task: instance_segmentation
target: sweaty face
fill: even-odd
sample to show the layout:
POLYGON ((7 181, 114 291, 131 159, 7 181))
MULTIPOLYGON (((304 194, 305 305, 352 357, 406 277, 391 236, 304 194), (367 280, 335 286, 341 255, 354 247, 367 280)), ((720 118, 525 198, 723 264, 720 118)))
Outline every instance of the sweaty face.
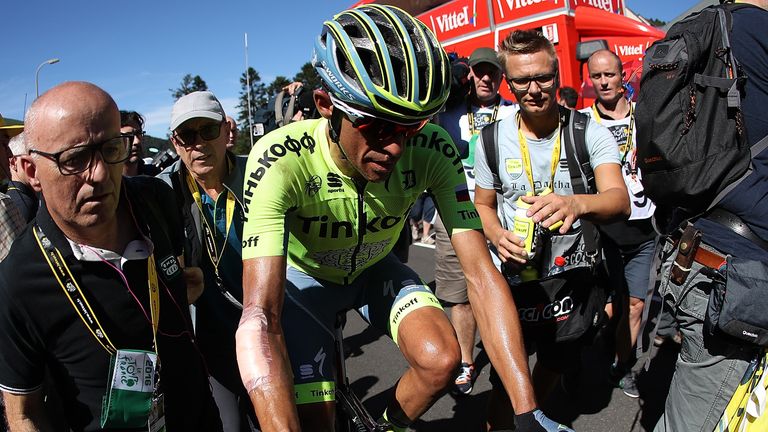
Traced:
POLYGON ((590 79, 594 87, 598 100, 607 103, 612 103, 619 99, 623 94, 622 79, 620 68, 615 59, 611 56, 597 54, 591 58, 588 64, 589 74, 590 79))
POLYGON ((218 122, 205 118, 193 118, 181 124, 173 133, 171 138, 176 150, 185 166, 198 178, 203 177, 215 172, 218 167, 225 161, 226 147, 229 135, 229 129, 226 122, 218 122), (207 135, 206 130, 218 130, 218 135, 214 138, 207 135), (180 137, 186 135, 193 138, 184 140, 180 137), (209 139, 202 137, 201 132, 209 139))
MULTIPOLYGON (((552 75, 557 73, 555 63, 548 53, 544 51, 540 51, 530 54, 506 55, 506 72, 508 80, 552 75)), ((510 88, 518 102, 521 110, 530 115, 539 115, 547 113, 551 110, 557 108, 556 92, 559 84, 556 76, 550 87, 545 89, 535 80, 531 80, 526 90, 521 90, 514 87, 510 88)))
MULTIPOLYGON (((70 226, 84 228, 96 226, 110 220, 116 216, 122 177, 123 163, 109 164, 105 163, 100 153, 96 152, 88 169, 81 173, 70 175, 62 175, 54 161, 41 155, 23 156, 31 158, 35 166, 35 177, 38 181, 48 209, 56 221, 70 226)), ((119 113, 116 108, 91 110, 87 109, 89 102, 82 102, 83 109, 74 108, 48 111, 43 113, 46 127, 31 144, 37 150, 54 153, 80 145, 88 145, 102 142, 120 135, 120 122, 119 113), (64 118, 59 117, 60 112, 64 112, 64 118)))
POLYGON ((475 90, 475 94, 478 102, 487 103, 494 101, 498 93, 500 84, 502 79, 502 71, 490 63, 482 62, 476 64, 470 68, 470 76, 473 82, 475 90))
MULTIPOLYGON (((378 182, 385 180, 394 169, 395 165, 402 155, 407 137, 403 134, 381 134, 377 127, 367 128, 355 128, 346 116, 343 117, 339 143, 343 149, 346 161, 361 176, 367 181, 378 182), (381 135, 387 135, 383 140, 381 135)), ((356 177, 355 173, 344 172, 352 177, 356 177)))

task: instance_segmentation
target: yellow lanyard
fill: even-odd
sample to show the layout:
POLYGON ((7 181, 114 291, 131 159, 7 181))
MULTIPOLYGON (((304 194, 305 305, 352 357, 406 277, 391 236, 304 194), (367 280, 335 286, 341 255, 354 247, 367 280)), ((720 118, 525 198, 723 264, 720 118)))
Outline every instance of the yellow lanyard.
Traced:
POLYGON ((215 241, 214 230, 209 225, 202 206, 202 197, 195 181, 189 172, 187 172, 186 181, 189 189, 198 207, 203 224, 205 224, 203 231, 208 247, 206 247, 215 271, 218 277, 218 267, 219 263, 227 244, 230 230, 233 220, 235 205, 235 199, 234 194, 230 192, 225 187, 224 189, 227 194, 226 202, 225 221, 225 232, 224 243, 219 251, 215 241))
MULTIPOLYGON (((469 127, 470 132, 470 136, 473 136, 479 133, 479 130, 475 128, 475 117, 470 103, 468 100, 467 105, 467 116, 469 127)), ((496 119, 501 101, 494 106, 494 107, 490 121, 488 124, 493 123, 496 119)))
MULTIPOLYGON (((630 107, 629 112, 630 123, 626 130, 626 137, 625 150, 622 156, 621 160, 622 164, 626 161, 627 156, 634 146, 633 139, 634 123, 633 106, 631 102, 629 104, 630 107)), ((593 113, 593 117, 598 124, 602 124, 602 119, 596 106, 595 102, 592 106, 593 113)), ((636 162, 636 158, 634 153, 630 162, 630 168, 633 172, 635 170, 636 162)))
MULTIPOLYGON (((535 192, 535 186, 532 169, 531 159, 527 144, 527 141, 521 127, 521 116, 519 112, 517 114, 518 134, 520 145, 520 149, 523 161, 523 167, 525 171, 532 188, 532 192, 535 192)), ((554 191, 554 179, 559 162, 561 149, 561 130, 559 122, 558 125, 555 143, 552 154, 551 167, 550 188, 554 191)))
MULTIPOLYGON (((111 356, 118 351, 107 335, 79 285, 69 269, 59 251, 55 248, 39 226, 34 225, 34 233, 38 244, 55 277, 81 319, 89 330, 99 343, 111 356)), ((159 287, 154 256, 153 254, 148 257, 148 279, 151 319, 151 324, 153 335, 154 350, 156 354, 158 349, 157 336, 160 312, 159 305, 159 287)))

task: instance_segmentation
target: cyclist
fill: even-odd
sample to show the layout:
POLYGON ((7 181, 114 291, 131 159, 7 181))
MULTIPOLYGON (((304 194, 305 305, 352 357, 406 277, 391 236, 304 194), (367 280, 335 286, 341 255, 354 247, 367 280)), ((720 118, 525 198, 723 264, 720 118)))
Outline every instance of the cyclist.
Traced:
POLYGON ((469 293, 487 352, 498 369, 516 409, 520 430, 557 430, 557 426, 536 408, 516 309, 504 279, 492 265, 476 210, 469 198, 460 156, 446 131, 427 121, 441 110, 448 96, 450 66, 447 56, 426 26, 398 8, 387 6, 367 5, 340 13, 325 23, 314 49, 313 63, 325 86, 313 94, 322 119, 292 123, 261 138, 249 155, 244 190, 243 272, 244 310, 236 338, 239 370, 264 431, 281 430, 334 430, 333 328, 335 315, 355 307, 369 323, 391 336, 411 366, 400 379, 380 420, 389 430, 402 431, 430 407, 452 381, 460 363, 459 347, 450 323, 430 289, 413 272, 389 253, 406 221, 410 207, 423 190, 431 191, 468 280, 469 293))

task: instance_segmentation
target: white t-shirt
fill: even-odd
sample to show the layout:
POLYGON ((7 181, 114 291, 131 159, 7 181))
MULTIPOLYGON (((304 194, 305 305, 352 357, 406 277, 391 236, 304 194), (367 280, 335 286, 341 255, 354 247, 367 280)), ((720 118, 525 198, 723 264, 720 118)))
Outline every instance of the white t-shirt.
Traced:
MULTIPOLYGON (((631 121, 630 116, 617 120, 599 117, 599 123, 607 128, 613 135, 618 145, 619 154, 622 158, 622 175, 627 188, 630 200, 631 212, 629 220, 649 219, 653 214, 655 210, 655 204, 645 196, 644 191, 640 182, 642 178, 640 170, 636 165, 635 161, 637 130, 632 131, 632 144, 630 150, 627 152, 627 141, 631 121), (634 167, 635 174, 632 173, 634 167)), ((579 111, 585 113, 595 120, 595 112, 591 106, 579 111)), ((632 103, 633 111, 636 105, 632 103)))
MULTIPOLYGON (((516 199, 533 190, 523 167, 523 163, 518 135, 517 115, 512 115, 499 122, 498 149, 498 171, 501 182, 504 199, 502 205, 505 227, 513 226, 516 199)), ((551 159, 556 140, 557 130, 544 139, 534 139, 527 137, 526 141, 529 150, 533 177, 537 194, 549 187, 558 195, 572 195, 571 179, 565 151, 565 138, 566 126, 560 128, 562 133, 559 162, 555 172, 554 181, 551 185, 551 159)), ((586 128, 585 140, 593 170, 600 165, 608 163, 620 164, 620 158, 616 142, 609 130, 590 119, 586 128)), ((477 187, 493 191, 493 178, 489 168, 481 138, 477 145, 475 155, 475 179, 477 187)))
POLYGON ((466 156, 462 161, 470 197, 474 202, 475 184, 475 172, 476 145, 482 128, 493 121, 503 119, 518 111, 518 105, 501 98, 494 120, 494 113, 496 106, 484 107, 471 106, 471 117, 474 125, 470 129, 470 112, 468 112, 466 104, 460 104, 445 112, 440 114, 437 123, 449 133, 461 154, 466 156))

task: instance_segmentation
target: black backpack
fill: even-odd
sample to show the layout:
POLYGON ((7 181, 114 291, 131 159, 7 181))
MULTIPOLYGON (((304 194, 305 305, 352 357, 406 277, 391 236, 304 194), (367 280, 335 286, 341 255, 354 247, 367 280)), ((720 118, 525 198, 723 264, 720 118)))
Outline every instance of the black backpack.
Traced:
MULTIPOLYGON (((642 182, 647 196, 657 204, 656 217, 662 230, 668 229, 671 215, 683 219, 698 216, 712 207, 744 177, 751 172, 751 158, 760 152, 759 143, 750 152, 740 104, 743 95, 746 77, 732 53, 729 38, 732 22, 732 10, 749 5, 727 5, 711 6, 689 16, 671 27, 665 38, 654 43, 646 52, 643 62, 643 71, 635 119, 637 127, 637 163, 642 173, 642 182)), ((762 148, 768 142, 763 139, 762 148)))

